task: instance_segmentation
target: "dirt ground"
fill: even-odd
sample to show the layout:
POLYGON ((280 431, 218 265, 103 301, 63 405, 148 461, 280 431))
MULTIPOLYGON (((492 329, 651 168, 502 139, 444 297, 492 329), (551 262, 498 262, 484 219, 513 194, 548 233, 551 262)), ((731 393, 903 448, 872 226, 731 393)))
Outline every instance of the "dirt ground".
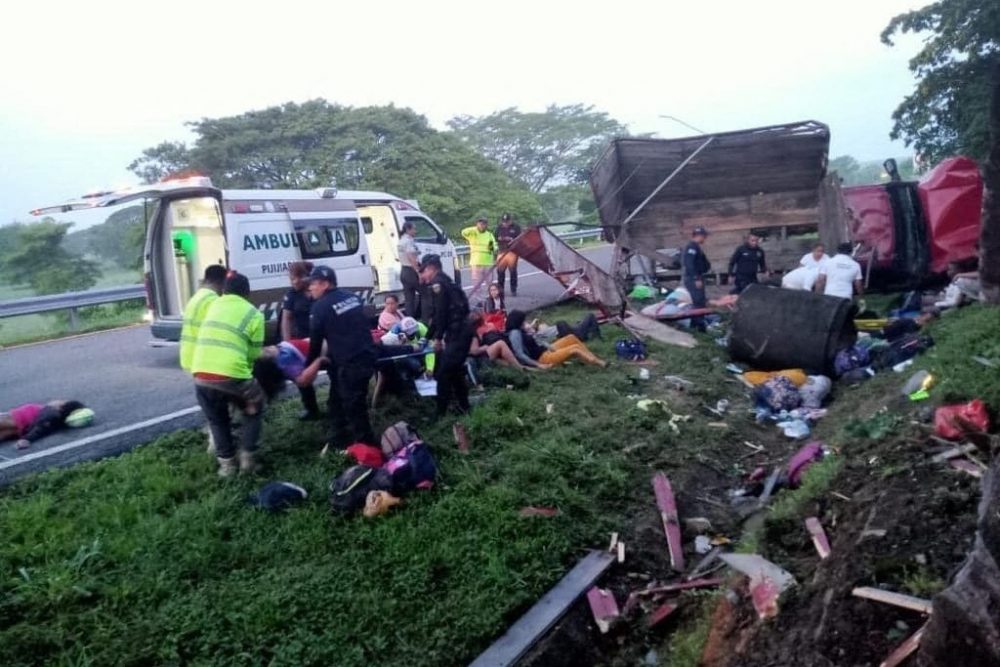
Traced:
MULTIPOLYGON (((942 588, 964 561, 974 537, 980 480, 929 458, 943 447, 929 439, 930 425, 918 421, 918 410, 903 400, 888 404, 894 421, 882 439, 857 437, 835 444, 849 454, 830 488, 788 518, 766 521, 759 552, 795 575, 798 584, 781 597, 779 615, 767 621, 758 620, 747 595, 745 579, 725 569, 713 576, 726 576, 725 595, 700 591, 681 594, 679 611, 652 629, 646 628, 647 610, 637 609, 602 636, 597 629, 586 601, 582 599, 519 664, 533 667, 571 665, 701 664, 711 667, 858 667, 879 665, 899 643, 919 629, 925 619, 918 613, 851 596, 854 587, 875 586, 928 599, 942 588), (695 658, 671 654, 670 635, 689 628, 705 613, 712 614, 708 642, 695 658), (818 516, 829 537, 833 554, 821 561, 802 522, 806 516, 818 516)), ((682 523, 693 516, 711 520, 711 535, 725 535, 737 540, 746 528, 730 501, 729 491, 741 485, 747 472, 760 465, 768 470, 781 465, 804 443, 785 439, 772 427, 755 426, 751 418, 735 416, 750 403, 745 390, 732 388, 733 411, 728 421, 741 420, 740 432, 730 432, 696 454, 694 463, 670 472, 682 523), (758 455, 736 443, 748 435, 766 450, 758 455)), ((654 581, 665 583, 679 580, 670 569, 666 542, 649 483, 640 479, 632 522, 619 532, 628 546, 626 564, 614 566, 597 585, 611 590, 622 608, 629 593, 654 581)), ((887 403, 884 392, 859 405, 846 400, 837 419, 841 424, 852 415, 868 415, 887 403)), ((683 534, 689 569, 700 557, 692 551, 695 532, 685 527, 683 534)), ((672 396, 672 402, 686 401, 692 410, 699 398, 672 396)), ((650 477, 658 465, 650 461, 650 477)), ((953 665, 964 664, 959 655, 953 665)))

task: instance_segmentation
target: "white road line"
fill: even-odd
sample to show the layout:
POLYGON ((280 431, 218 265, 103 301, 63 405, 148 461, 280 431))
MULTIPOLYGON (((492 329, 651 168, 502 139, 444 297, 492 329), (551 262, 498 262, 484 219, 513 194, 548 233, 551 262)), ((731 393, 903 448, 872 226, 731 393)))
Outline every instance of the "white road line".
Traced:
POLYGON ((44 458, 63 452, 93 444, 102 440, 166 422, 185 416, 200 412, 200 407, 194 406, 137 423, 125 426, 67 443, 21 456, 15 459, 0 463, 0 470, 7 469, 28 461, 44 458))

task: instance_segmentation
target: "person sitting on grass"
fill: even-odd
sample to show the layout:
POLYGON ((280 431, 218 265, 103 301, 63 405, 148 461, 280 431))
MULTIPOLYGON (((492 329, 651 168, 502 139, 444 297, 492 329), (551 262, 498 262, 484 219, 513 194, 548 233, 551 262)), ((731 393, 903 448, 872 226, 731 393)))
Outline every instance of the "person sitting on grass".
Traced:
POLYGON ((487 314, 500 313, 506 314, 505 301, 503 293, 499 285, 495 282, 490 284, 486 300, 484 304, 484 309, 487 314))
POLYGON ((534 367, 526 366, 519 362, 503 334, 485 320, 482 310, 473 310, 469 317, 472 324, 476 329, 476 334, 473 338, 469 354, 469 358, 480 359, 486 359, 502 365, 521 370, 534 370, 534 367))
POLYGON ((32 442, 66 427, 66 420, 72 413, 85 407, 81 402, 73 400, 56 400, 43 404, 28 403, 18 406, 7 412, 0 412, 0 441, 15 440, 17 449, 27 448, 32 442))
POLYGON ((526 324, 526 315, 523 311, 515 310, 508 314, 506 332, 512 349, 518 361, 525 366, 544 368, 560 365, 570 359, 577 358, 589 364, 605 367, 607 363, 592 353, 576 336, 572 334, 558 338, 553 343, 548 344, 537 341, 526 324))
POLYGON ((384 308, 378 317, 378 325, 379 329, 388 332, 392 330, 394 326, 399 324, 402 320, 403 316, 400 312, 398 298, 392 295, 385 297, 384 308))

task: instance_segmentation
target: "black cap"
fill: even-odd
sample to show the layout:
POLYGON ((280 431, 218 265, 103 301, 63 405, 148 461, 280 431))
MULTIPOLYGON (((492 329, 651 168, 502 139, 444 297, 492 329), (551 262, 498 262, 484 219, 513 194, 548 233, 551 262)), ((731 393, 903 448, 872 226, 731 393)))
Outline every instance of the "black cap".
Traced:
POLYGON ((706 236, 710 233, 702 226, 697 226, 692 232, 692 236, 697 236, 699 235, 706 236))
POLYGON ((421 260, 419 266, 419 271, 422 271, 429 266, 434 266, 440 270, 442 267, 440 256, 436 254, 426 254, 421 260))
POLYGON ((502 222, 503 221, 507 221, 512 220, 512 217, 510 213, 504 213, 501 217, 502 222))
POLYGON ((334 270, 328 266, 319 265, 321 266, 315 266, 308 277, 308 281, 324 280, 334 285, 337 283, 336 274, 334 270))

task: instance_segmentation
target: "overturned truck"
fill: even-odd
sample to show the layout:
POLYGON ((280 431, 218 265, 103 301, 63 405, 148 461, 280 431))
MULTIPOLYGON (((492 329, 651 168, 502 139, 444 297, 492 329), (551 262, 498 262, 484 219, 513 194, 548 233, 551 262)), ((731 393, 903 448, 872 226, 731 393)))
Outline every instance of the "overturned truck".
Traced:
POLYGON ((826 173, 830 135, 828 126, 815 121, 802 122, 679 139, 625 138, 613 141, 592 168, 590 183, 606 235, 616 243, 616 262, 620 271, 652 277, 662 271, 677 273, 677 252, 689 240, 693 229, 701 225, 711 232, 704 247, 716 273, 724 274, 733 251, 750 231, 761 235, 771 268, 792 269, 817 240, 833 247, 848 239, 847 217, 838 177, 826 173))

